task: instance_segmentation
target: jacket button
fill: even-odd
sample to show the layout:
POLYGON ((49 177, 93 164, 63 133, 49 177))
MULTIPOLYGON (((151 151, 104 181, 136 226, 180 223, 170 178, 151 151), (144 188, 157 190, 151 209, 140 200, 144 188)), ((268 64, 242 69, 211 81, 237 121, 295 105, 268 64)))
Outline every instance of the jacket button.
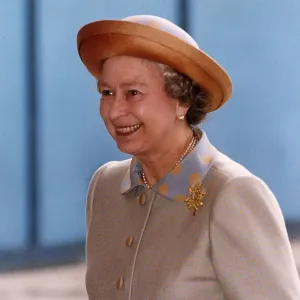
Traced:
POLYGON ((126 240, 126 245, 127 247, 131 247, 132 243, 133 245, 134 237, 130 236, 128 236, 126 240))
POLYGON ((116 288, 119 290, 123 288, 124 283, 124 279, 121 277, 117 280, 116 284, 116 288))
POLYGON ((146 204, 146 198, 145 194, 142 194, 139 198, 139 203, 142 207, 143 206, 146 204))

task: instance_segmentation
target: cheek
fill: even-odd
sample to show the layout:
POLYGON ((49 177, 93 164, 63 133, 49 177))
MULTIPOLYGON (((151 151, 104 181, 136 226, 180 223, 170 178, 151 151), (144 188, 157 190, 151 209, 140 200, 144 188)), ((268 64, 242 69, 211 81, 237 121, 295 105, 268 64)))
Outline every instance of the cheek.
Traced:
POLYGON ((109 106, 106 104, 100 101, 99 110, 99 111, 101 118, 105 121, 103 122, 107 123, 109 119, 108 115, 109 117, 109 106))
POLYGON ((102 119, 103 120, 106 127, 109 131, 111 131, 112 125, 109 118, 109 106, 104 104, 101 101, 100 103, 99 112, 102 119))
POLYGON ((142 103, 132 107, 130 111, 131 114, 143 122, 145 122, 149 116, 149 106, 144 104, 145 103, 142 103))
POLYGON ((99 107, 99 111, 100 115, 102 118, 103 120, 104 118, 104 111, 103 106, 100 100, 99 107))
POLYGON ((158 125, 154 127, 169 126, 175 121, 176 117, 176 105, 173 104, 171 99, 158 99, 160 100, 155 100, 155 103, 154 103, 145 109, 144 108, 143 114, 148 122, 151 122, 154 126, 154 124, 158 125))

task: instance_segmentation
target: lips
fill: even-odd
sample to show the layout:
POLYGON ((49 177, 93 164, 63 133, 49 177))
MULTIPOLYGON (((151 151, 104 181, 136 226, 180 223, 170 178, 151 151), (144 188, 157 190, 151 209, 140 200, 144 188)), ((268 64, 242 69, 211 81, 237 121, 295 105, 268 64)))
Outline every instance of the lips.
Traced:
POLYGON ((121 135, 127 135, 133 133, 139 129, 142 125, 143 124, 135 124, 137 125, 133 125, 121 127, 116 127, 116 132, 121 135))

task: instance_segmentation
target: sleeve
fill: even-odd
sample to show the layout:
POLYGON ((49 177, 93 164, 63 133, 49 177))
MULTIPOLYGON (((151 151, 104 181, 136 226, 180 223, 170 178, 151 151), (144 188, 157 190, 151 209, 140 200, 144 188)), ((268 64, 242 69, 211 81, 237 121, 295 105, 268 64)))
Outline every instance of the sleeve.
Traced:
POLYGON ((225 185, 215 200, 212 207, 210 225, 211 252, 213 265, 224 294, 226 300, 259 300, 263 299, 282 300, 300 300, 300 284, 295 262, 281 210, 274 196, 264 182, 255 177, 246 176, 232 179, 225 185))
POLYGON ((97 185, 100 181, 101 176, 104 171, 107 167, 109 163, 107 163, 98 168, 97 170, 93 175, 91 180, 89 184, 87 196, 86 205, 86 231, 88 231, 89 226, 91 218, 93 206, 94 195, 95 189, 97 185))

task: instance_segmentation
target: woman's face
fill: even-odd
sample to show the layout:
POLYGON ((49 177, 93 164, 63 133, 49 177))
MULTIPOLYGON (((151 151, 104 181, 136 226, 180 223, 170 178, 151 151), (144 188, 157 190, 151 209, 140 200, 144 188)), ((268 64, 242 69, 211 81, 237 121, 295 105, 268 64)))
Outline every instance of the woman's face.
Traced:
POLYGON ((133 155, 144 155, 158 147, 162 144, 168 135, 172 133, 176 121, 177 105, 177 101, 168 97, 165 91, 163 78, 156 64, 142 59, 125 56, 120 56, 106 60, 103 66, 101 77, 98 84, 99 91, 101 92, 100 109, 100 114, 104 121, 106 128, 117 144, 120 151, 133 155))

